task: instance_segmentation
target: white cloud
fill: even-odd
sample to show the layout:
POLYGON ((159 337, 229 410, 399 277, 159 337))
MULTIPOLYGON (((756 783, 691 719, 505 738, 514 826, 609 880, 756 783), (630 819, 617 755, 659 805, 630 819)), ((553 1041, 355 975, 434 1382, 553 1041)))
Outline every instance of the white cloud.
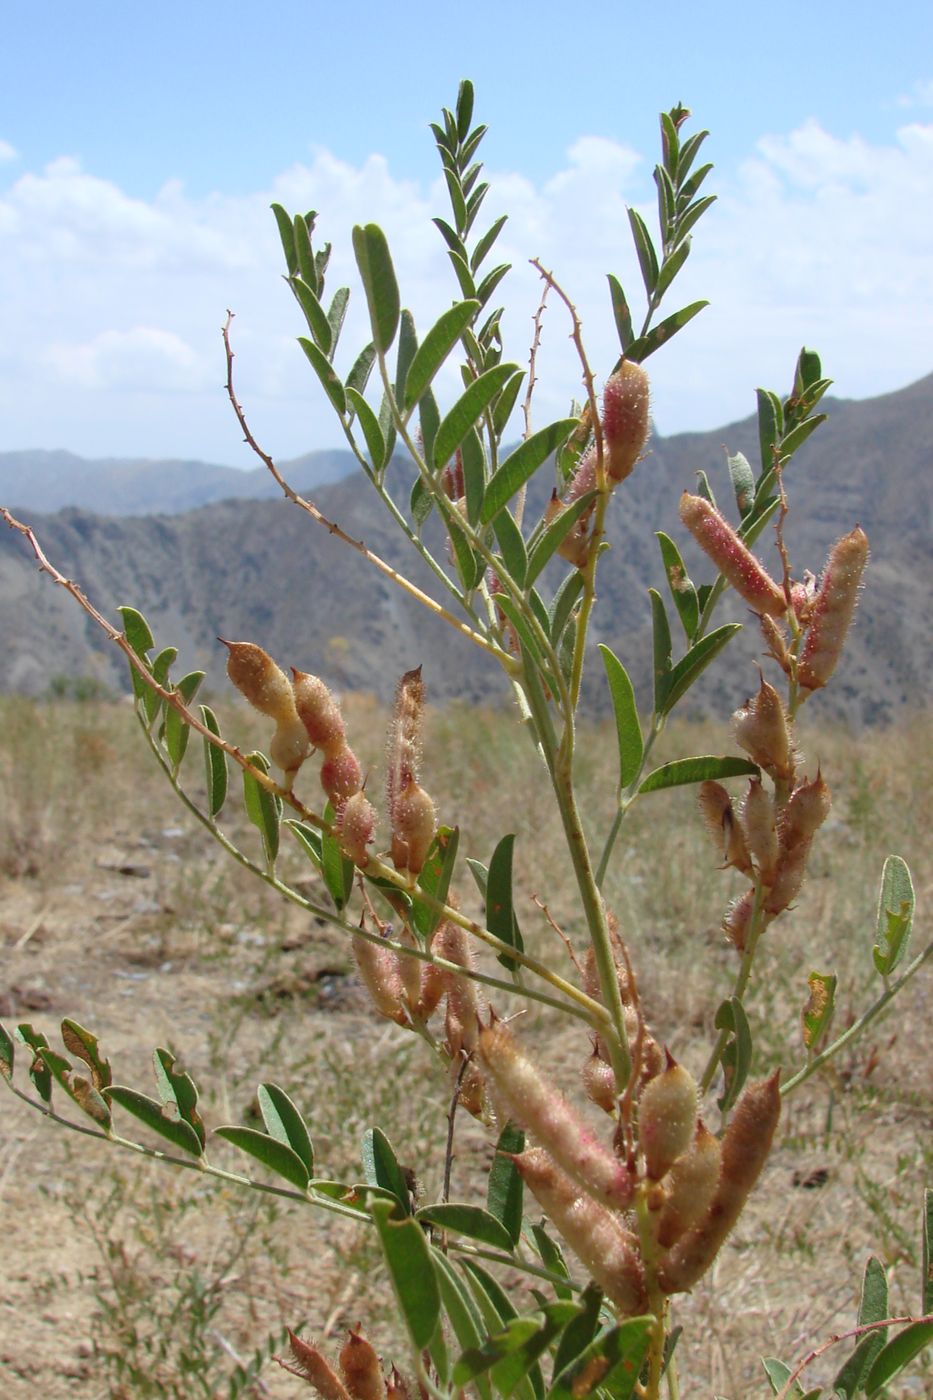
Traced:
POLYGON ((7 140, 0 139, 0 163, 16 160, 19 154, 14 147, 7 140))
POLYGON ((896 105, 903 108, 926 107, 933 106, 933 79, 918 80, 914 83, 909 93, 901 94, 896 101, 896 105))
MULTIPOLYGON (((0 187, 0 290, 8 331, 0 348, 0 448, 62 445, 87 454, 196 455, 247 462, 224 397, 219 331, 227 306, 235 308, 238 387, 260 439, 281 457, 341 441, 340 432, 294 339, 301 330, 299 311, 280 280, 281 255, 268 203, 321 210, 315 239, 335 244, 328 284, 356 287, 338 365, 346 367, 366 338, 365 310, 348 240, 352 224, 376 220, 386 229, 404 296, 422 332, 458 292, 432 214, 445 213, 447 194, 440 179, 429 189, 397 178, 378 154, 355 166, 320 148, 255 194, 193 198, 171 181, 151 200, 136 198, 65 157, 0 187)), ((671 295, 670 309, 704 296, 714 304, 652 364, 655 409, 662 432, 718 425, 752 411, 756 383, 785 388, 801 343, 819 348, 841 394, 856 396, 893 389, 933 369, 929 332, 933 317, 933 266, 927 244, 933 217, 933 124, 905 124, 888 145, 835 136, 809 121, 790 133, 764 136, 741 168, 710 177, 721 198, 699 226, 693 253, 671 295)), ((604 275, 615 270, 627 288, 637 320, 644 305, 624 207, 634 201, 654 224, 654 190, 645 161, 614 141, 584 135, 549 179, 537 185, 518 172, 486 172, 492 186, 481 217, 485 226, 506 210, 511 216, 489 261, 511 260, 515 272, 505 285, 507 353, 524 362, 542 283, 527 261, 536 254, 554 271, 581 314, 592 366, 602 375, 619 354, 604 275)), ((565 310, 552 295, 545 318, 536 422, 561 414, 581 384, 565 310)), ((442 397, 456 393, 458 381, 451 367, 438 383, 442 397)))

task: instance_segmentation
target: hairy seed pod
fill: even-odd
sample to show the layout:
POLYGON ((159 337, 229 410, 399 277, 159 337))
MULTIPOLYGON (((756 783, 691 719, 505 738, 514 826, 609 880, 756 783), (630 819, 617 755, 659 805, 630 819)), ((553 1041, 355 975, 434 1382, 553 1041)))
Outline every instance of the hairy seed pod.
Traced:
POLYGON ((712 780, 707 780, 700 784, 698 792, 698 802, 708 831, 726 866, 732 866, 745 874, 751 874, 752 866, 741 824, 737 821, 730 796, 722 785, 712 780))
POLYGON ((485 1079, 475 1060, 470 1060, 460 1078, 459 1103, 473 1116, 482 1120, 488 1113, 488 1108, 485 1079))
POLYGON ((227 673, 231 681, 255 709, 276 721, 276 730, 270 743, 270 758, 283 771, 289 788, 310 750, 308 739, 297 713, 291 687, 284 673, 262 648, 250 643, 219 641, 228 647, 227 673))
POLYGON ((694 1077, 668 1054, 667 1069, 646 1084, 638 1100, 638 1129, 639 1145, 644 1156, 646 1175, 653 1180, 660 1180, 682 1154, 688 1150, 696 1134, 698 1091, 694 1077))
POLYGON ((684 492, 679 507, 681 521, 729 583, 755 613, 781 617, 786 614, 787 606, 784 592, 747 548, 731 525, 705 498, 684 492))
POLYGON ((828 816, 831 806, 831 792, 819 772, 813 781, 803 780, 792 793, 782 812, 779 827, 779 834, 782 851, 788 851, 805 842, 809 842, 828 816))
POLYGON ((339 1363, 347 1389, 354 1400, 384 1400, 385 1388, 378 1355, 373 1347, 359 1332, 351 1330, 339 1356, 339 1363))
POLYGON ((729 906, 724 916, 722 927, 729 940, 738 952, 743 952, 746 946, 755 902, 755 889, 750 889, 729 906))
POLYGON ((665 1293, 681 1292, 692 1288, 709 1268, 736 1222, 769 1154, 780 1114, 779 1070, 769 1078, 747 1087, 738 1102, 721 1144, 721 1166, 719 1183, 703 1220, 684 1234, 661 1262, 658 1274, 660 1286, 665 1293))
POLYGON ((764 912, 770 917, 775 917, 789 907, 799 894, 805 879, 807 863, 812 842, 808 839, 800 842, 789 849, 781 852, 771 887, 766 893, 764 904, 764 912))
POLYGON ((710 1205, 718 1185, 721 1166, 721 1148, 718 1139, 699 1121, 694 1139, 689 1149, 675 1161, 663 1182, 666 1192, 666 1199, 661 1210, 658 1226, 658 1241, 664 1248, 669 1247, 687 1230, 703 1219, 710 1205))
POLYGON ((322 786, 335 809, 339 813, 348 799, 362 789, 362 771, 356 756, 342 739, 339 746, 333 749, 326 757, 321 767, 320 778, 322 786))
POLYGON ((531 1148, 513 1158, 522 1177, 560 1234, 624 1317, 645 1311, 647 1300, 643 1271, 635 1238, 624 1226, 618 1216, 585 1195, 581 1195, 578 1187, 558 1168, 546 1150, 531 1148))
POLYGON ((798 623, 801 627, 806 627, 810 620, 816 595, 815 576, 806 570, 803 581, 791 583, 791 605, 798 623))
POLYGON ((740 812, 740 818, 746 844, 755 864, 759 878, 765 887, 773 884, 778 860, 779 848, 774 800, 770 792, 766 791, 760 779, 751 778, 740 812))
POLYGON ((269 751, 272 762, 282 769, 286 777, 286 786, 290 788, 298 771, 312 749, 303 725, 296 715, 284 723, 280 721, 270 742, 269 751))
POLYGON ((346 801, 337 823, 341 846, 345 855, 359 868, 365 868, 369 858, 367 848, 373 841, 374 837, 376 815, 372 805, 361 790, 352 794, 346 801))
POLYGON ((618 1100, 614 1073, 611 1066, 602 1058, 595 1044, 592 1053, 585 1062, 582 1074, 584 1090, 588 1098, 607 1113, 611 1115, 616 1112, 618 1100))
POLYGON ((622 1163, 598 1141, 558 1090, 544 1080, 503 1023, 495 1022, 480 1032, 478 1054, 490 1078, 501 1117, 513 1119, 532 1133, 566 1173, 594 1198, 610 1208, 624 1208, 631 1200, 633 1183, 622 1163))
POLYGON ((761 677, 759 692, 732 715, 737 742, 773 779, 786 782, 793 779, 795 763, 792 743, 785 711, 779 693, 761 677))
POLYGON ((609 480, 616 484, 627 478, 644 451, 650 428, 649 416, 650 400, 648 376, 641 365, 626 360, 605 384, 601 420, 607 459, 606 466, 609 480))
POLYGON ((766 649, 766 654, 773 658, 787 675, 791 675, 792 667, 790 654, 787 643, 787 634, 780 624, 774 618, 767 615, 760 615, 759 623, 766 649))
POLYGON ((323 1400, 352 1400, 351 1396, 322 1353, 315 1347, 301 1340, 289 1328, 288 1333, 290 1349, 296 1364, 297 1371, 316 1389, 323 1400))
POLYGON ((410 1400, 410 1394, 407 1384, 394 1365, 386 1384, 385 1400, 410 1400))
POLYGON ((293 688, 295 704, 311 743, 327 755, 340 749, 344 744, 345 729, 338 704, 331 692, 320 678, 293 668, 293 688))
POLYGON ((812 691, 825 685, 837 665, 856 606, 861 578, 868 556, 868 538, 859 526, 843 537, 833 546, 823 573, 819 589, 812 606, 810 622, 797 670, 797 682, 804 691, 812 691))
MULTIPOLYGON (((399 973, 406 1002, 411 1013, 415 1014, 421 998, 422 969, 424 965, 421 959, 399 953, 398 957, 399 973)), ((398 943, 413 949, 419 947, 416 937, 408 927, 403 925, 398 929, 397 936, 398 943)))
MULTIPOLYGON (((475 1050, 479 1036, 480 1018, 486 1011, 485 1001, 478 985, 472 978, 455 974, 445 970, 440 972, 447 995, 445 1026, 448 1053, 457 1064, 464 1053, 470 1054, 475 1050)), ((471 971, 474 965, 470 944, 465 929, 452 922, 445 922, 440 925, 432 941, 432 953, 471 971)))
POLYGON ((408 1021, 402 1001, 403 988, 399 973, 398 958, 392 950, 355 933, 351 940, 353 954, 362 979, 378 1012, 401 1025, 407 1025, 408 1021))
POLYGON ((434 804, 428 793, 415 781, 397 791, 391 810, 392 832, 391 853, 396 869, 409 871, 413 875, 417 875, 422 869, 435 834, 436 820, 434 804))

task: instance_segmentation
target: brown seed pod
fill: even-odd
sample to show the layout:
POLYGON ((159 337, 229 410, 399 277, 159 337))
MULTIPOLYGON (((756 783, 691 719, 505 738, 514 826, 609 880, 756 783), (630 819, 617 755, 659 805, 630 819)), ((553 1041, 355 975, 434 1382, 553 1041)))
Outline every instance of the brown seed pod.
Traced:
POLYGON ((719 1141, 700 1120, 693 1142, 688 1150, 675 1161, 663 1182, 667 1194, 658 1222, 658 1240, 662 1246, 669 1247, 689 1228, 699 1223, 707 1212, 718 1185, 721 1166, 721 1149, 719 1141))
POLYGON ((351 943, 353 954, 363 981, 379 1013, 401 1025, 408 1025, 408 1019, 402 1002, 403 990, 397 957, 393 950, 354 933, 351 943))
POLYGON ((361 790, 352 794, 346 801, 337 823, 342 849, 347 856, 358 868, 365 868, 369 859, 367 848, 373 841, 375 828, 375 810, 361 790))
POLYGON ((738 1102, 721 1144, 721 1169, 718 1185, 703 1220, 684 1234, 661 1263, 658 1273, 659 1284, 666 1294, 691 1289, 711 1265, 728 1234, 735 1224, 768 1156, 780 1115, 779 1070, 769 1078, 747 1087, 738 1102))
POLYGON ((786 782, 793 779, 795 763, 792 743, 785 711, 779 693, 761 677, 759 692, 732 715, 737 742, 773 779, 786 782))
POLYGON ((732 866, 745 874, 752 874, 752 866, 741 824, 737 821, 730 795, 722 785, 713 780, 707 780, 700 784, 698 792, 698 803, 708 831, 726 866, 732 866))
POLYGON ((696 1134, 698 1093, 694 1077, 668 1054, 667 1068, 645 1085, 638 1101, 638 1129, 639 1145, 644 1156, 645 1172, 650 1179, 660 1180, 682 1154, 688 1150, 696 1134))
POLYGON ((535 1135, 564 1172, 595 1199, 610 1208, 624 1208, 630 1203, 633 1189, 632 1180, 622 1163, 598 1141, 576 1112, 555 1087, 545 1081, 504 1024, 495 1020, 492 1025, 482 1030, 479 1037, 478 1055, 489 1076, 500 1117, 513 1119, 535 1135))
POLYGON ((373 1347, 359 1332, 351 1330, 339 1356, 339 1363, 347 1389, 354 1400, 384 1400, 385 1386, 378 1355, 373 1347))
POLYGON ((805 879, 807 862, 812 842, 808 839, 797 844, 780 854, 773 882, 765 897, 764 906, 765 913, 770 917, 775 917, 789 907, 799 894, 805 879))
POLYGON ((804 779, 791 794, 781 814, 779 826, 779 835, 782 852, 787 852, 795 847, 811 840, 828 815, 831 807, 831 792, 819 772, 812 782, 804 779))
POLYGON ((723 918, 723 930, 737 951, 743 952, 746 946, 755 902, 755 889, 749 889, 729 906, 723 918))
POLYGON ((228 649, 227 672, 229 679, 255 709, 277 721, 291 719, 295 712, 294 700, 289 683, 284 673, 261 647, 248 642, 232 642, 218 638, 228 649))
POLYGON ((618 371, 607 381, 604 390, 601 420, 607 459, 606 467, 610 482, 618 483, 627 478, 644 451, 650 428, 650 397, 648 376, 641 365, 625 360, 618 371))
POLYGON ((760 779, 751 778, 740 812, 740 819, 746 845, 754 861, 759 878, 765 887, 773 884, 778 860, 779 848, 774 800, 770 792, 766 791, 760 779))
POLYGON ((413 875, 417 875, 422 869, 435 834, 436 822, 434 803, 427 792, 415 781, 395 793, 390 814, 392 825, 391 855, 397 870, 408 870, 413 875))
POLYGON ((344 724, 337 702, 324 682, 316 676, 293 669, 293 690, 296 709, 304 725, 310 742, 327 754, 344 746, 344 724))
POLYGON ((868 538, 859 526, 843 537, 833 546, 823 573, 818 593, 812 605, 809 625, 797 669, 797 681, 802 690, 809 692, 825 685, 837 665, 856 606, 862 574, 868 558, 868 538))
POLYGON ((324 1356, 318 1349, 299 1338, 289 1328, 288 1335, 290 1348, 296 1367, 286 1365, 286 1369, 300 1375, 314 1387, 323 1400, 352 1400, 351 1396, 324 1356))
POLYGON ((599 1052, 598 1047, 595 1043, 592 1052, 584 1064, 582 1074, 584 1090, 588 1098, 607 1113, 614 1116, 617 1108, 618 1099, 614 1073, 610 1064, 603 1059, 599 1052))
POLYGON ((786 614, 787 604, 783 590, 769 575, 757 559, 752 555, 733 528, 706 498, 683 492, 679 509, 681 521, 729 583, 755 613, 781 617, 786 614))
POLYGON ((618 1216, 580 1191, 542 1148, 531 1148, 513 1158, 522 1177, 563 1238, 624 1317, 645 1311, 647 1301, 643 1270, 635 1238, 625 1227, 618 1216))

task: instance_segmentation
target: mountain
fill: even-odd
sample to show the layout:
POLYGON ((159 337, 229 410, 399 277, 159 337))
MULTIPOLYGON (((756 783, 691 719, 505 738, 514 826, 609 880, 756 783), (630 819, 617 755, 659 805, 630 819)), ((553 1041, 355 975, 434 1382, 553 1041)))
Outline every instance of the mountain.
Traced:
MULTIPOLYGON (((272 499, 280 492, 264 466, 245 471, 195 460, 116 459, 85 459, 65 451, 28 450, 0 453, 0 499, 17 509, 48 512, 73 507, 104 515, 176 514, 226 499, 272 499)), ((326 450, 307 454, 280 464, 289 479, 301 490, 311 490, 352 473, 358 465, 349 450, 326 450)))
MULTIPOLYGON (((282 663, 318 672, 340 687, 366 690, 388 699, 400 672, 423 662, 431 698, 477 700, 505 692, 499 676, 483 655, 304 513, 281 499, 252 501, 248 511, 231 499, 180 514, 116 519, 73 508, 42 517, 28 513, 49 557, 113 617, 116 604, 133 603, 147 615, 159 644, 179 647, 181 665, 206 669, 209 685, 223 685, 224 657, 216 635, 260 642, 282 663)), ((864 594, 843 663, 831 688, 811 704, 823 715, 856 725, 888 720, 925 705, 931 672, 928 615, 933 568, 930 544, 933 509, 933 375, 901 391, 869 400, 828 402, 829 422, 799 451, 787 473, 791 505, 786 539, 795 575, 820 569, 832 542, 860 522, 873 549, 864 594)), ((723 446, 757 460, 756 424, 750 418, 711 433, 655 437, 648 455, 612 500, 607 532, 613 546, 601 567, 596 640, 606 641, 624 659, 643 698, 650 688, 651 650, 647 587, 667 591, 652 531, 664 528, 682 544, 688 568, 699 582, 709 570, 687 545, 676 514, 679 495, 704 469, 723 503, 731 500, 723 446)), ((95 676, 110 686, 124 685, 122 660, 63 591, 38 574, 21 537, 0 534, 0 632, 7 689, 41 695, 56 676, 95 676)), ((428 591, 437 582, 420 560, 411 565, 408 547, 382 505, 357 476, 316 489, 314 499, 325 515, 428 591)), ((734 708, 757 684, 752 660, 761 650, 754 621, 728 592, 716 618, 750 623, 684 704, 695 711, 734 708)), ((527 519, 537 518, 549 490, 545 468, 528 493, 527 519)), ((588 667, 588 704, 605 704, 602 669, 595 657, 588 667)), ((392 465, 393 492, 402 503, 411 482, 402 464, 392 465)), ((770 528, 757 551, 776 569, 770 528)), ((429 519, 426 537, 443 561, 447 545, 432 534, 429 519)))

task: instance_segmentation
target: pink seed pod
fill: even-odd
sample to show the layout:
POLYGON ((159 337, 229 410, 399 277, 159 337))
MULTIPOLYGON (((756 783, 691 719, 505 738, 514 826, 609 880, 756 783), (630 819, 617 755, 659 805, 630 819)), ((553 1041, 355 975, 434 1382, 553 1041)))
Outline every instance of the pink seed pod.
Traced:
POLYGON ((340 814, 337 824, 341 845, 345 855, 359 868, 365 868, 369 859, 367 848, 373 842, 376 816, 374 809, 361 790, 352 794, 347 800, 340 814))
POLYGON ((753 859, 761 883, 767 887, 773 884, 778 860, 779 849, 774 800, 770 792, 766 791, 760 779, 752 777, 740 813, 740 819, 747 847, 753 859))
POLYGON ((403 989, 396 955, 390 948, 384 947, 355 933, 352 938, 352 951, 362 979, 378 1012, 401 1025, 408 1025, 408 1020, 402 1001, 403 989))
POLYGON ((590 448, 580 460, 566 488, 564 495, 565 504, 571 504, 587 493, 595 489, 597 484, 597 454, 595 448, 590 448))
POLYGON ((513 1158, 523 1179, 559 1233, 624 1317, 643 1312, 647 1305, 643 1270, 635 1238, 624 1226, 618 1216, 587 1196, 581 1195, 578 1188, 558 1167, 547 1152, 539 1148, 531 1148, 513 1158))
POLYGON ((607 459, 607 475, 612 483, 619 483, 629 476, 644 450, 649 434, 650 391, 648 377, 642 366, 630 361, 623 361, 619 370, 611 376, 604 387, 602 415, 601 420, 607 459))
POLYGON ((311 743, 327 755, 340 749, 344 743, 344 723, 337 703, 329 689, 319 677, 293 669, 293 688, 295 704, 311 743))
POLYGON ((669 1247, 688 1229, 699 1223, 706 1214, 718 1186, 721 1167, 721 1148, 718 1139, 699 1121, 693 1142, 688 1150, 675 1161, 663 1182, 666 1198, 658 1221, 658 1240, 663 1247, 669 1247))
POLYGON ((494 1021, 492 1025, 482 1030, 479 1037, 478 1055, 490 1078, 500 1117, 513 1119, 534 1134, 563 1170, 593 1197, 611 1209, 627 1207, 632 1197, 633 1183, 622 1163, 597 1140, 575 1111, 555 1088, 543 1079, 503 1022, 494 1021))
POLYGON ((618 1099, 614 1073, 611 1066, 602 1058, 595 1044, 592 1053, 585 1063, 582 1074, 584 1090, 588 1098, 607 1113, 614 1116, 618 1103, 618 1099))
POLYGON ((787 606, 784 592, 747 548, 733 528, 705 498, 684 492, 680 500, 679 513, 682 522, 729 583, 755 613, 781 618, 786 614, 787 606))
POLYGON ((277 721, 291 719, 294 715, 294 699, 285 674, 262 648, 252 643, 228 641, 218 638, 228 649, 227 672, 229 679, 255 709, 277 721))
POLYGON ((755 762, 777 781, 790 781, 794 775, 795 758, 786 714, 779 693, 761 677, 759 692, 732 715, 737 742, 755 762))
POLYGON ((798 684, 806 692, 825 686, 837 665, 856 606, 862 573, 868 558, 868 538, 859 526, 842 538, 831 549, 812 608, 810 622, 797 669, 798 684))
POLYGON ((809 571, 805 571, 804 580, 791 583, 791 605, 798 624, 805 627, 809 623, 816 594, 816 583, 815 576, 809 571))
POLYGON ((347 800, 362 789, 362 770, 352 750, 341 739, 339 747, 333 748, 322 764, 320 776, 322 786, 335 809, 339 814, 347 800))
POLYGON ((755 889, 750 889, 728 907, 723 920, 723 930, 737 951, 743 952, 746 946, 755 902, 755 889))
POLYGON ((396 792, 390 813, 392 825, 391 855, 397 870, 406 870, 416 876, 423 867, 435 833, 436 821, 434 804, 428 793, 415 781, 396 792))
POLYGON ((767 1159, 780 1116, 781 1102, 778 1081, 780 1072, 776 1071, 770 1078, 747 1087, 740 1098, 722 1141, 719 1183, 702 1221, 685 1233, 661 1262, 657 1277, 661 1287, 666 1294, 687 1291, 694 1286, 711 1265, 736 1221, 767 1159))
POLYGON ((788 851, 804 842, 809 842, 827 817, 831 807, 831 792, 819 772, 812 782, 805 779, 794 790, 784 808, 780 818, 779 833, 782 851, 788 851))
POLYGON ((732 866, 746 874, 751 874, 752 866, 742 827, 736 818, 731 799, 726 789, 720 783, 708 779, 699 785, 698 801, 705 824, 717 850, 726 866, 732 866))
POLYGON ((339 1356, 339 1363, 347 1389, 354 1400, 385 1400, 385 1386, 378 1355, 370 1343, 357 1331, 351 1330, 339 1356))
POLYGON ((318 1392, 322 1400, 352 1400, 351 1396, 322 1353, 315 1347, 301 1340, 289 1328, 288 1333, 290 1349, 297 1367, 285 1367, 307 1380, 318 1392))
POLYGON ((668 1053, 666 1070, 645 1084, 638 1102, 638 1129, 639 1145, 644 1156, 646 1175, 653 1180, 660 1180, 682 1154, 688 1150, 696 1134, 698 1094, 696 1082, 691 1074, 668 1053))

